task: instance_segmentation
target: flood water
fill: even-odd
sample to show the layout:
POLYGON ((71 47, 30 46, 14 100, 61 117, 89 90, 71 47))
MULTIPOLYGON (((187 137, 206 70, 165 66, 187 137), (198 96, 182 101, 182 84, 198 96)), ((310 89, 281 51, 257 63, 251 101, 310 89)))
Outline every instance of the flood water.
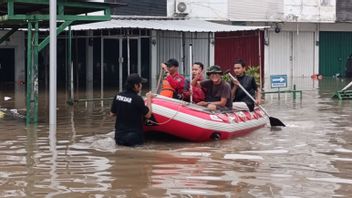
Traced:
MULTIPOLYGON (((352 197, 352 101, 339 101, 330 98, 335 92, 349 82, 333 79, 324 79, 318 83, 308 79, 297 89, 303 89, 303 98, 294 100, 290 94, 282 94, 279 100, 276 94, 266 95, 264 106, 271 116, 278 118, 286 124, 286 128, 272 129, 268 126, 255 131, 247 136, 218 142, 192 143, 166 136, 148 135, 144 147, 131 148, 116 146, 113 137, 114 120, 108 116, 110 103, 106 101, 102 107, 100 102, 88 103, 77 103, 71 106, 65 104, 66 92, 58 92, 58 124, 56 129, 50 129, 47 125, 47 93, 40 93, 40 123, 36 126, 26 128, 24 120, 10 109, 17 107, 15 94, 4 91, 0 92, 0 108, 4 112, 0 119, 0 197, 180 197, 344 197, 352 197), (5 96, 13 98, 4 102, 5 96)), ((105 96, 113 96, 113 92, 106 92, 105 96)))

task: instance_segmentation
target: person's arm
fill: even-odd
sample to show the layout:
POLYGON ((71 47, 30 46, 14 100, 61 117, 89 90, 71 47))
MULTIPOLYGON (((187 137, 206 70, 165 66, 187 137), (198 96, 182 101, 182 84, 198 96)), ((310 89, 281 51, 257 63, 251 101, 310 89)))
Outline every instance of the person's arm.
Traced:
POLYGON ((166 78, 167 81, 169 82, 170 86, 176 90, 176 89, 178 85, 178 81, 174 79, 171 75, 168 75, 166 78))
POLYGON ((192 93, 193 99, 195 102, 198 101, 202 101, 206 98, 205 97, 203 90, 199 87, 193 86, 192 89, 192 93))
POLYGON ((146 106, 148 107, 148 111, 146 115, 145 113, 145 118, 147 118, 147 119, 151 117, 152 113, 152 104, 151 106, 152 102, 152 98, 153 96, 152 92, 147 92, 149 93, 146 93, 147 102, 146 106))
MULTIPOLYGON (((200 88, 203 92, 203 93, 205 97, 207 90, 208 85, 209 87, 209 80, 202 80, 204 81, 199 81, 198 80, 197 85, 196 87, 200 88)), ((196 104, 202 106, 206 106, 210 103, 205 101, 201 101, 196 104)))
POLYGON ((200 84, 201 74, 198 74, 193 78, 191 84, 192 82, 192 86, 200 86, 200 84))
POLYGON ((178 76, 174 78, 170 75, 165 79, 169 82, 169 83, 172 88, 176 91, 176 93, 180 94, 184 91, 185 81, 184 77, 182 76, 178 76))
POLYGON ((229 99, 231 99, 231 88, 229 84, 225 82, 224 83, 224 84, 221 91, 221 96, 220 101, 215 101, 210 103, 210 105, 218 105, 224 107, 226 106, 228 98, 229 99))
MULTIPOLYGON (((238 88, 238 84, 236 84, 233 80, 232 85, 233 85, 231 89, 231 95, 233 99, 235 99, 235 95, 238 88)), ((239 83, 237 80, 236 81, 239 83)))
POLYGON ((225 98, 221 97, 220 101, 208 102, 207 106, 208 105, 218 105, 224 107, 225 106, 227 102, 227 98, 225 98))
POLYGON ((261 104, 261 91, 259 87, 258 87, 256 91, 256 104, 259 105, 261 104))
POLYGON ((116 106, 117 106, 115 98, 117 97, 115 96, 113 100, 109 115, 112 117, 116 116, 116 106))

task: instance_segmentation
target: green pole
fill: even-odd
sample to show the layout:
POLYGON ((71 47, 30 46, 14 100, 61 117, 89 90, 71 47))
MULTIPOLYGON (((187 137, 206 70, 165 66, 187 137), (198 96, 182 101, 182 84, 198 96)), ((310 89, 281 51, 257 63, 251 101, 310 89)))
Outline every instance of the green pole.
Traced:
POLYGON ((31 105, 32 87, 32 44, 32 26, 31 22, 28 22, 27 42, 27 84, 26 103, 26 125, 28 126, 31 122, 31 113, 32 115, 31 109, 31 105))
POLYGON ((293 98, 295 101, 296 97, 296 85, 294 83, 293 88, 293 98))
POLYGON ((39 23, 37 20, 35 23, 34 42, 34 47, 33 66, 33 78, 34 82, 33 87, 34 106, 34 110, 33 114, 34 118, 33 122, 36 123, 38 122, 38 95, 39 91, 38 72, 38 54, 39 33, 39 23))

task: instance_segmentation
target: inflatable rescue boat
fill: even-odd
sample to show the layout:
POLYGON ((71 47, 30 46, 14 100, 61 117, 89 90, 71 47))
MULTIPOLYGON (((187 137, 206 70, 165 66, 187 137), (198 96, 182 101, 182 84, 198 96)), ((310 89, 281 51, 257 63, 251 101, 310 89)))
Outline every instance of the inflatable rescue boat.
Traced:
POLYGON ((211 111, 204 107, 203 107, 183 101, 158 95, 153 99, 152 106, 153 116, 146 124, 144 128, 145 132, 157 132, 166 133, 193 142, 201 142, 213 140, 222 140, 244 135, 264 126, 268 123, 268 118, 263 111, 258 108, 252 112, 246 111, 240 111, 234 110, 223 112, 211 111))

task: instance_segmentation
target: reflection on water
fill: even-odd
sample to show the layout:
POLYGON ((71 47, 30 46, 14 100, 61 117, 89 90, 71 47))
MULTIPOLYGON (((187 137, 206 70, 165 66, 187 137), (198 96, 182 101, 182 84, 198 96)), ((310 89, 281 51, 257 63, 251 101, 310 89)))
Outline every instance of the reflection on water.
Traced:
MULTIPOLYGON (((303 92, 303 99, 294 101, 290 96, 279 99, 267 95, 264 106, 272 115, 287 124, 286 128, 279 129, 263 128, 245 137, 217 142, 191 143, 167 136, 149 135, 146 143, 143 147, 131 148, 116 146, 113 137, 114 120, 106 115, 109 110, 109 102, 105 102, 102 108, 100 101, 88 104, 78 103, 73 106, 67 106, 64 101, 67 97, 65 92, 58 94, 58 124, 55 129, 47 126, 47 97, 42 92, 40 110, 40 122, 37 127, 26 128, 23 120, 10 112, 9 109, 19 109, 16 96, 0 91, 0 110, 5 114, 0 119, 0 197, 173 197, 350 197, 352 185, 352 101, 339 101, 330 99, 336 90, 348 83, 332 79, 323 79, 317 87, 308 89, 303 92), (13 100, 3 101, 4 96, 13 97, 13 100)), ((113 95, 114 91, 104 93, 105 96, 113 95)))

